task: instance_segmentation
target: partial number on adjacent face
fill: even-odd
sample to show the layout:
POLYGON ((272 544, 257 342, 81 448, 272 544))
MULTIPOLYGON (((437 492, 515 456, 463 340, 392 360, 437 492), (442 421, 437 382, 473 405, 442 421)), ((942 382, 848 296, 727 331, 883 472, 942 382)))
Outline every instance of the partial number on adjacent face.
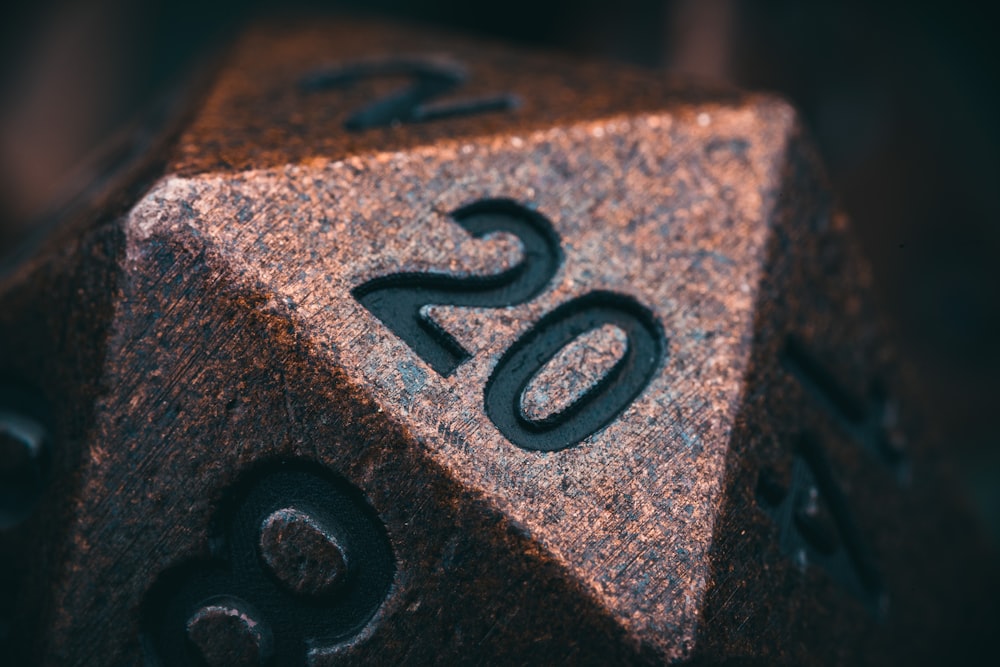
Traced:
POLYGON ((385 527, 357 488, 318 467, 290 462, 277 462, 244 480, 232 490, 218 517, 221 531, 212 558, 179 565, 160 577, 144 605, 144 640, 154 662, 165 666, 198 664, 221 665, 246 664, 307 665, 309 649, 335 645, 359 633, 387 597, 395 570, 395 560, 385 527))
POLYGON ((467 78, 462 68, 421 60, 391 60, 383 62, 362 63, 316 72, 298 82, 300 90, 309 93, 346 88, 366 79, 390 77, 404 77, 413 81, 410 86, 371 103, 351 114, 344 123, 345 130, 356 132, 381 127, 389 127, 405 123, 417 123, 513 109, 518 105, 517 98, 507 93, 479 98, 432 104, 434 99, 458 89, 467 78))
MULTIPOLYGON (((790 482, 783 485, 769 469, 761 473, 757 489, 759 500, 781 530, 781 548, 803 564, 810 561, 819 565, 865 602, 876 615, 884 613, 886 597, 873 555, 862 536, 848 502, 836 479, 819 437, 809 432, 800 435, 794 449, 794 459, 790 482)), ((906 461, 902 451, 901 435, 895 431, 894 412, 889 406, 882 391, 876 386, 869 401, 862 401, 846 390, 797 338, 789 338, 780 356, 784 367, 837 421, 848 434, 902 482, 907 478, 906 461)))
MULTIPOLYGON (((573 299, 541 318, 505 352, 484 388, 485 411, 494 424, 514 445, 533 451, 555 451, 572 447, 609 424, 631 404, 652 380, 666 353, 666 342, 661 326, 649 310, 629 296, 597 290, 573 299), (542 419, 529 417, 524 408, 524 394, 530 383, 557 354, 582 335, 609 323, 624 332, 627 341, 624 354, 599 380, 569 406, 542 419)), ((523 259, 515 266, 493 275, 458 278, 437 273, 403 273, 376 278, 355 288, 351 294, 441 376, 449 376, 470 356, 455 339, 425 315, 422 307, 429 305, 502 308, 523 304, 540 295, 554 277, 563 259, 559 238, 545 216, 509 199, 485 199, 455 211, 451 217, 470 234, 478 238, 494 232, 507 232, 517 237, 523 246, 523 259)))

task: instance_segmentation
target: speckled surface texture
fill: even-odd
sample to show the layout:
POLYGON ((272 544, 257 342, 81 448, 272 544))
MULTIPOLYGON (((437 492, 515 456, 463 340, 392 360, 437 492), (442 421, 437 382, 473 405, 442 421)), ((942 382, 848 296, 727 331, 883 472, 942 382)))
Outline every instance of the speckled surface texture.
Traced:
MULTIPOLYGON (((42 663, 58 665, 156 661, 146 599, 160 573, 218 553, 218 510, 249 468, 292 460, 320 464, 356 487, 388 533, 396 564, 389 593, 362 628, 338 644, 315 643, 288 664, 560 663, 606 664, 759 660, 763 664, 884 664, 901 658, 920 663, 962 636, 953 613, 988 569, 924 446, 865 289, 867 279, 788 105, 767 96, 698 93, 676 89, 652 75, 524 55, 496 47, 377 27, 307 23, 257 28, 242 41, 174 153, 169 172, 114 226, 124 237, 96 420, 79 454, 79 478, 63 565, 51 588, 42 663), (650 382, 605 426, 561 452, 532 451, 512 445, 486 413, 483 390, 502 355, 558 306, 594 291, 619 295, 648 309, 665 340, 650 382), (473 201, 500 198, 515 201, 549 220, 563 253, 554 276, 537 297, 510 307, 462 308, 438 304, 424 311, 470 355, 453 373, 440 375, 351 294, 361 284, 391 274, 495 275, 524 261, 524 248, 511 233, 471 237, 450 215, 473 201), (341 125, 350 112, 399 86, 401 79, 374 80, 333 92, 303 92, 294 82, 322 65, 377 59, 389 50, 463 63, 469 78, 457 97, 509 92, 521 100, 518 109, 348 134, 341 125), (771 466, 787 482, 797 436, 816 432, 862 537, 816 561, 782 534, 756 496, 760 471, 771 466), (907 456, 886 466, 856 441, 862 418, 837 424, 781 360, 790 335, 800 340, 854 394, 865 395, 874 375, 902 409, 907 456), (873 544, 880 584, 856 584, 850 567, 860 540, 873 544), (950 548, 925 548, 944 538, 950 548)), ((545 402, 565 407, 599 380, 570 368, 589 359, 610 368, 629 348, 613 328, 578 340, 525 394, 525 412, 545 417, 545 402)))
POLYGON ((708 574, 708 551, 721 491, 728 433, 737 410, 753 321, 753 296, 767 236, 768 209, 791 115, 785 106, 762 100, 758 105, 593 122, 526 135, 513 145, 509 136, 352 158, 347 162, 220 179, 214 176, 168 181, 137 206, 129 222, 131 259, 138 260, 163 238, 204 238, 242 278, 262 285, 294 320, 297 334, 377 403, 385 415, 410 429, 413 446, 498 511, 547 551, 636 638, 666 655, 680 656, 689 651, 708 574), (560 303, 597 288, 630 295, 657 312, 668 332, 669 358, 647 390, 617 421, 581 445, 552 456, 517 449, 492 427, 483 411, 482 388, 499 355, 538 317, 560 303), (442 213, 478 199, 497 195, 531 203, 552 220, 568 255, 550 290, 525 307, 443 312, 437 322, 475 353, 452 377, 439 378, 351 298, 350 289, 380 274, 456 269, 469 272, 489 263, 489 244, 468 240, 442 213), (738 159, 713 163, 703 158, 707 136, 760 137, 738 159), (697 124, 698 112, 712 114, 708 129, 697 124))

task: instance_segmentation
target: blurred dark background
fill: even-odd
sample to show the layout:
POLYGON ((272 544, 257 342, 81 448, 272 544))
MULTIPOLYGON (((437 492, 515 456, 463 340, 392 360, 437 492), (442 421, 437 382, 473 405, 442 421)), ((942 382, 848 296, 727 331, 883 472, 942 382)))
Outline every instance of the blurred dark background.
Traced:
MULTIPOLYGON (((339 2, 296 2, 295 6, 364 12, 446 26, 531 47, 602 57, 783 94, 798 106, 825 156, 830 174, 874 269, 882 306, 888 310, 904 355, 917 367, 935 420, 939 420, 972 500, 1000 542, 1000 444, 995 427, 1000 369, 1000 153, 997 50, 994 23, 971 0, 931 3, 775 0, 616 0, 508 0, 502 3, 475 3, 458 0, 358 0, 339 2)), ((184 80, 247 20, 279 3, 192 0, 61 2, 10 2, 0 32, 0 256, 8 254, 27 236, 57 220, 70 201, 109 165, 97 158, 126 129, 136 127, 155 100, 184 80)))

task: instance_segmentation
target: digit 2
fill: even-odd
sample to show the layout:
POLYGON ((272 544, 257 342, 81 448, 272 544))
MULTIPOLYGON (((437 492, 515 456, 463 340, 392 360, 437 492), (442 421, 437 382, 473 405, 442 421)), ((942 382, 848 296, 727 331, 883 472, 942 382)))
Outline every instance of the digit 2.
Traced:
POLYGON ((371 103, 349 116, 344 125, 348 131, 359 131, 379 127, 388 127, 402 123, 416 123, 489 112, 510 110, 517 106, 516 97, 506 94, 434 105, 428 102, 457 88, 466 80, 466 74, 458 67, 423 61, 397 60, 378 63, 358 64, 317 72, 301 80, 298 87, 305 92, 314 92, 348 87, 364 79, 393 76, 410 78, 414 81, 410 86, 371 103))
POLYGON ((493 232, 508 232, 520 239, 525 255, 518 265, 495 275, 459 278, 433 273, 402 273, 372 280, 354 289, 352 295, 406 343, 439 374, 447 377, 470 356, 451 335, 444 331, 421 312, 424 305, 443 304, 471 307, 504 307, 523 303, 537 296, 553 278, 562 260, 559 240, 549 221, 543 216, 511 200, 491 199, 473 203, 454 212, 451 217, 470 234, 478 239, 493 232))
MULTIPOLYGON (((546 315, 516 341, 502 357, 484 387, 485 412, 494 424, 513 444, 528 450, 555 451, 573 446, 608 424, 629 406, 652 379, 667 350, 663 330, 650 311, 628 296, 597 290, 571 300, 546 315), (523 408, 523 394, 530 381, 564 348, 582 334, 609 323, 625 331, 628 343, 624 356, 596 384, 565 409, 540 421, 526 418, 523 408)), ((452 217, 471 234, 478 237, 497 231, 506 231, 520 238, 525 258, 516 266, 494 275, 459 278, 433 273, 405 273, 376 278, 352 290, 353 296, 410 346, 412 350, 441 375, 448 376, 471 355, 423 313, 423 307, 432 304, 502 308, 523 303, 537 296, 554 277, 562 261, 559 239, 547 218, 511 200, 488 198, 453 212, 452 217)))

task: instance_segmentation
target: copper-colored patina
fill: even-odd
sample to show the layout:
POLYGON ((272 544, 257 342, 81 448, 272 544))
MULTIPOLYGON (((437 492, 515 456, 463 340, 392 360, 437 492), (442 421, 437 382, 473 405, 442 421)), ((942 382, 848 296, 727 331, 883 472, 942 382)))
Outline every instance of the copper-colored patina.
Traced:
POLYGON ((16 585, 38 639, 21 650, 44 664, 221 663, 220 650, 278 664, 577 663, 607 664, 758 660, 762 664, 925 664, 972 644, 997 584, 966 513, 953 498, 868 297, 868 278, 790 106, 773 97, 680 88, 644 72, 564 61, 418 31, 341 21, 262 26, 244 36, 174 150, 166 172, 125 215, 99 226, 74 245, 31 262, 2 286, 4 368, 40 387, 54 424, 53 484, 8 551, 31 573, 16 585))

